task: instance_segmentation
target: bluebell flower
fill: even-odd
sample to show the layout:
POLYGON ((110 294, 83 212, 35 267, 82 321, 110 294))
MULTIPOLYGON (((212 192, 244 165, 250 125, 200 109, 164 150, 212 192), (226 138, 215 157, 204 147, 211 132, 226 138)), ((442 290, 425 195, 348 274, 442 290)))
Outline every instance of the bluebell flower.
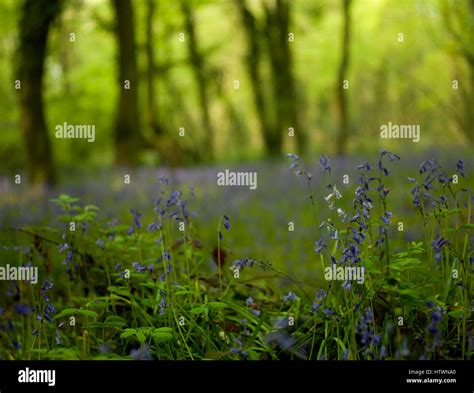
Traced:
POLYGON ((131 350, 130 355, 133 359, 138 360, 153 360, 153 358, 149 350, 149 346, 148 345, 144 343, 138 348, 140 349, 135 349, 131 350))
POLYGON ((58 247, 60 253, 62 253, 68 249, 68 244, 66 243, 62 244, 61 243, 58 247))
POLYGON ((264 341, 268 344, 272 343, 276 343, 281 349, 285 350, 289 350, 293 348, 295 346, 296 342, 296 338, 288 334, 285 329, 281 329, 279 330, 271 333, 266 336, 265 335, 264 341))
POLYGON ((105 247, 105 243, 102 239, 98 238, 100 239, 97 239, 96 244, 98 246, 102 249, 106 248, 105 247))
POLYGON ((317 301, 322 301, 327 295, 325 291, 323 290, 325 289, 321 289, 317 292, 316 297, 317 301))
POLYGON ((283 298, 284 302, 290 301, 293 302, 297 300, 297 298, 296 294, 291 291, 290 290, 286 296, 285 294, 283 298))
POLYGON ((137 273, 142 272, 146 270, 146 267, 141 264, 142 263, 137 262, 133 262, 132 265, 133 269, 134 268, 137 273))
POLYGON ((45 312, 50 313, 55 313, 56 311, 56 310, 53 304, 52 303, 48 303, 45 307, 45 312))
POLYGON ((177 204, 181 197, 181 192, 173 190, 170 195, 170 198, 167 200, 166 205, 168 208, 172 206, 177 204))
POLYGON ((390 221, 390 219, 392 216, 392 212, 388 211, 387 211, 380 217, 382 221, 383 221, 385 225, 389 225, 390 221))
POLYGON ((457 171, 463 178, 465 177, 464 166, 464 165, 463 161, 459 160, 458 160, 456 165, 457 171))
POLYGON ((428 171, 435 171, 433 170, 437 169, 437 164, 432 160, 426 160, 421 163, 419 167, 419 172, 420 174, 424 173, 428 171))
POLYGON ((134 224, 138 229, 141 228, 140 217, 141 219, 142 214, 137 211, 136 211, 132 208, 131 207, 130 212, 133 216, 134 224))
POLYGON ((53 283, 51 281, 47 280, 45 280, 41 288, 42 291, 47 291, 53 287, 53 283))
POLYGON ((147 228, 147 232, 149 232, 153 230, 156 230, 158 228, 156 224, 153 221, 147 228))
POLYGON ((407 356, 411 353, 410 352, 408 348, 407 339, 405 336, 402 341, 402 347, 400 353, 403 357, 407 356))
POLYGON ((352 287, 352 285, 351 281, 345 281, 341 284, 342 285, 340 286, 346 290, 350 290, 352 287))
POLYGON ((398 155, 385 150, 382 150, 381 153, 382 156, 384 156, 386 155, 389 159, 391 161, 399 160, 401 158, 398 155))
POLYGON ((287 153, 286 156, 291 159, 294 160, 298 161, 300 159, 298 155, 291 153, 287 153))
POLYGON ((369 171, 371 170, 371 167, 369 163, 367 162, 364 163, 356 166, 357 171, 358 170, 362 170, 369 171))
POLYGON ((325 155, 324 154, 320 156, 320 165, 323 172, 323 173, 327 172, 330 173, 331 169, 329 165, 329 158, 325 155))
POLYGON ((244 359, 248 357, 248 352, 243 350, 243 345, 242 341, 238 338, 235 339, 236 346, 231 348, 231 352, 237 354, 241 355, 244 359))
POLYGON ((442 253, 441 251, 442 247, 450 244, 448 240, 447 240, 442 237, 438 236, 432 243, 434 251, 435 251, 435 259, 438 263, 440 261, 442 257, 442 253))
POLYGON ((315 243, 315 252, 319 254, 326 246, 326 245, 323 240, 323 237, 316 242, 315 243))
POLYGON ((253 305, 254 303, 254 299, 251 297, 250 297, 246 299, 246 304, 248 307, 253 305))
POLYGON ((21 315, 26 315, 32 312, 33 310, 32 308, 24 304, 16 303, 13 308, 14 312, 15 312, 21 315))
POLYGON ((230 220, 226 215, 222 216, 224 217, 224 222, 223 226, 224 224, 225 229, 229 231, 230 229, 230 220))
POLYGON ((160 315, 164 315, 165 311, 166 308, 168 304, 167 305, 166 298, 163 296, 160 301, 160 315))
POLYGON ((375 334, 373 323, 373 314, 371 309, 367 308, 361 315, 359 320, 356 325, 356 331, 359 336, 360 342, 365 346, 365 355, 375 356, 372 352, 372 346, 378 346, 381 342, 382 336, 379 334, 375 334))

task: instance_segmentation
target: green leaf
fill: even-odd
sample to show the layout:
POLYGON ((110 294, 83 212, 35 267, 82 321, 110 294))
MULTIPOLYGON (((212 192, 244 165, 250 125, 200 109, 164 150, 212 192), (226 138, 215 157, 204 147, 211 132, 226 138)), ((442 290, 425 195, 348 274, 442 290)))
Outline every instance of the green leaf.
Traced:
POLYGON ((88 317, 95 318, 99 315, 94 311, 90 310, 83 310, 81 309, 76 311, 81 315, 87 316, 88 317))
POLYGON ((343 352, 347 349, 346 348, 342 341, 338 338, 337 337, 333 337, 333 338, 336 342, 340 348, 343 352))
POLYGON ((173 338, 173 334, 166 332, 153 332, 152 335, 151 335, 156 342, 164 342, 171 341, 173 338))
POLYGON ((196 307, 190 310, 191 313, 196 314, 200 314, 205 312, 206 311, 206 307, 205 305, 201 305, 201 306, 196 307))
POLYGON ((449 311, 448 314, 449 316, 455 318, 455 319, 459 319, 463 318, 464 314, 464 310, 451 310, 453 311, 449 311))
POLYGON ((91 310, 75 309, 64 309, 59 313, 55 315, 54 319, 59 319, 64 318, 71 315, 75 315, 77 314, 89 317, 95 318, 99 315, 97 313, 91 310))
POLYGON ((59 319, 64 318, 71 315, 75 315, 77 310, 75 309, 64 309, 59 313, 55 315, 53 319, 59 319))
POLYGON ((121 333, 120 337, 123 338, 127 338, 135 334, 136 332, 136 330, 134 329, 128 328, 123 332, 121 333))
POLYGON ((174 329, 169 327, 162 327, 158 328, 155 328, 153 331, 153 333, 173 333, 174 331, 174 329))
POLYGON ((142 344, 146 341, 146 337, 145 334, 141 333, 142 332, 137 332, 136 335, 137 338, 140 343, 142 344))
POLYGON ((218 310, 226 308, 228 308, 228 305, 224 303, 220 302, 210 302, 206 305, 212 310, 218 310))
POLYGON ((189 294, 193 294, 194 293, 193 291, 183 290, 182 291, 178 291, 174 293, 177 296, 185 295, 189 294))
POLYGON ((121 317, 117 316, 108 316, 104 322, 104 326, 106 327, 109 327, 122 328, 127 325, 126 321, 121 317))

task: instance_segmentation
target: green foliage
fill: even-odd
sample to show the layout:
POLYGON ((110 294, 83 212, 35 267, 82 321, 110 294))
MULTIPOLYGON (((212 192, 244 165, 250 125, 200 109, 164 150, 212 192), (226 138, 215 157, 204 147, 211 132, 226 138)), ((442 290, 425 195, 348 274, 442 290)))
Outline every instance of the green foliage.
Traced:
MULTIPOLYGON (((25 235, 36 237, 29 259, 55 284, 22 285, 19 289, 28 306, 36 311, 14 311, 20 305, 12 297, 0 306, 5 308, 0 323, 13 322, 14 330, 0 331, 0 356, 7 359, 238 359, 471 359, 473 355, 471 342, 472 316, 472 246, 469 242, 471 198, 465 184, 450 184, 437 168, 431 175, 439 179, 431 192, 432 204, 425 199, 421 205, 414 204, 404 220, 415 214, 420 215, 420 232, 415 240, 405 241, 397 234, 396 223, 386 218, 392 205, 391 194, 382 194, 371 183, 366 196, 372 201, 366 218, 359 216, 360 189, 352 201, 342 197, 329 204, 324 195, 312 196, 324 225, 305 231, 322 237, 326 245, 320 252, 321 269, 310 258, 303 275, 290 264, 283 265, 263 259, 238 257, 233 262, 221 254, 222 269, 217 268, 216 252, 207 248, 198 240, 203 230, 189 214, 183 194, 164 187, 146 226, 142 213, 132 209, 125 220, 109 221, 97 207, 65 194, 50 200, 60 209, 58 226, 71 220, 86 226, 59 234, 57 226, 31 228, 25 235), (318 280, 302 283, 299 278, 315 273, 324 278, 324 268, 332 265, 331 258, 340 266, 365 266, 365 279, 362 283, 318 280), (354 233, 367 238, 357 241, 360 260, 352 265, 343 260, 355 243, 354 233), (184 232, 178 229, 181 222, 186 223, 184 232), (337 227, 338 235, 334 239, 333 232, 337 227)), ((217 213, 218 249, 225 250, 249 230, 236 219, 217 213)), ((390 179, 381 172, 370 180, 381 188, 390 179)), ((20 251, 14 255, 22 260, 24 253, 20 251)))

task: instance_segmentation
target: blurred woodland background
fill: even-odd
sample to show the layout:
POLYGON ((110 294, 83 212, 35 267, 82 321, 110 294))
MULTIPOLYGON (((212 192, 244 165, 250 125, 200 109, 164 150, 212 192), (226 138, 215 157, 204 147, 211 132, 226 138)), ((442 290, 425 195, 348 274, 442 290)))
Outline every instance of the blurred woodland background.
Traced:
POLYGON ((74 168, 85 170, 116 166, 173 166, 254 161, 282 156, 286 152, 297 152, 303 156, 321 152, 340 155, 366 153, 380 149, 380 126, 389 122, 421 125, 421 141, 401 140, 383 141, 386 147, 397 143, 397 150, 426 150, 434 147, 455 150, 464 145, 471 149, 474 135, 474 0, 64 0, 0 0, 0 133, 0 174, 7 175, 25 172, 31 182, 55 182, 74 168), (95 125, 95 141, 55 139, 54 126, 65 123, 95 125))

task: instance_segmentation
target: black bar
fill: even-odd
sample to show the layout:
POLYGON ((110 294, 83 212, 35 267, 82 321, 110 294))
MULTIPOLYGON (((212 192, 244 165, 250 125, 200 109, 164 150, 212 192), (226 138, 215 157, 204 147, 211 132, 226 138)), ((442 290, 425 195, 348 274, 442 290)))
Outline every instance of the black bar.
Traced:
MULTIPOLYGON (((325 391, 338 392, 348 388, 355 392, 382 392, 386 391, 415 392, 441 392, 472 393, 474 389, 474 361, 321 361, 317 362, 303 361, 246 362, 230 361, 219 362, 211 361, 20 361, 1 361, 0 366, 0 393, 33 392, 69 392, 73 390, 93 392, 103 389, 107 392, 118 391, 128 391, 139 392, 143 390, 154 391, 167 390, 174 387, 179 392, 189 389, 196 391, 225 391, 230 388, 240 388, 250 392, 258 388, 266 390, 287 391, 286 385, 294 392, 306 391, 317 392, 325 391), (54 370, 54 386, 48 386, 47 382, 35 382, 19 383, 19 376, 21 371, 24 378, 27 370, 54 370), (443 381, 434 383, 434 379, 443 381)), ((51 381, 44 372, 44 379, 51 381)))

